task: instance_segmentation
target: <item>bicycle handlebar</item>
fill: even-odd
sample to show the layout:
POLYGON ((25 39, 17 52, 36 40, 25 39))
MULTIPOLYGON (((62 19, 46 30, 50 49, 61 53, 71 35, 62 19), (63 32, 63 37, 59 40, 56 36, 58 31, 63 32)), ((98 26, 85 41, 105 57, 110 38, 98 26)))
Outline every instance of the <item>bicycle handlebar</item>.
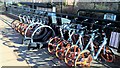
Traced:
POLYGON ((94 30, 91 31, 94 33, 99 31, 99 29, 98 29, 94 30))
POLYGON ((95 25, 96 24, 100 21, 95 21, 95 25))
POLYGON ((87 28, 87 26, 83 26, 85 27, 81 27, 80 30, 88 29, 87 28))

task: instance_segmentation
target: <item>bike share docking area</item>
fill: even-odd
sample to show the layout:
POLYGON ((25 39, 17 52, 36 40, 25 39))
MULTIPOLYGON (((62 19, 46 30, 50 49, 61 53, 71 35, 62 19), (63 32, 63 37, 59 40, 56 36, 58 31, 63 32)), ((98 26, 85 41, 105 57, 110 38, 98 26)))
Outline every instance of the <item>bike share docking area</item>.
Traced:
MULTIPOLYGON (((0 29, 1 37, 0 35, 1 46, 4 46, 0 49, 2 52, 0 53, 7 52, 3 50, 8 50, 10 49, 11 54, 9 55, 13 58, 5 58, 2 57, 3 60, 1 62, 2 66, 8 65, 7 64, 2 64, 4 62, 8 62, 15 64, 10 66, 14 66, 17 65, 16 63, 20 64, 17 66, 37 67, 45 67, 51 68, 55 66, 56 67, 84 67, 120 67, 118 62, 120 58, 119 53, 114 50, 113 47, 119 49, 119 38, 115 38, 115 37, 119 37, 119 33, 114 33, 113 31, 117 30, 119 31, 120 29, 118 24, 120 24, 114 20, 117 20, 117 15, 113 14, 104 14, 104 18, 105 19, 99 19, 79 16, 79 11, 85 11, 83 10, 79 10, 78 12, 78 16, 74 16, 65 14, 58 14, 54 12, 48 11, 43 11, 34 9, 27 7, 23 6, 25 7, 13 6, 12 5, 7 7, 7 11, 0 15, 1 31, 0 29), (15 63, 11 62, 9 61, 15 60, 15 63), (115 40, 117 40, 116 44, 115 40), (111 34, 111 35, 108 34, 112 33, 111 34)), ((9 54, 5 53, 7 56, 3 54, 2 56, 5 56, 8 57, 9 54)), ((96 11, 98 12, 102 12, 104 13, 104 11, 96 11)))
MULTIPOLYGON (((4 66, 9 66, 7 67, 12 66, 18 66, 27 67, 25 68, 32 66, 42 66, 40 67, 47 66, 45 67, 51 66, 55 66, 60 65, 58 66, 62 65, 65 66, 63 62, 62 64, 62 61, 58 60, 55 56, 51 56, 47 51, 47 50, 43 48, 43 49, 38 50, 28 51, 27 46, 23 45, 22 42, 23 37, 14 30, 4 22, 1 19, 0 21, 2 26, 0 27, 2 27, 0 31, 1 35, 0 36, 1 45, 0 50, 1 55, 0 58, 1 62, 0 60, 0 65, 2 65, 3 67, 4 68, 4 66)), ((1 18, 1 16, 3 17, 4 15, 0 15, 1 18)), ((7 21, 10 20, 9 18, 7 21)))
MULTIPOLYGON (((10 60, 15 60, 19 62, 23 63, 23 61, 27 61, 25 62, 27 67, 27 65, 30 66, 35 66, 33 65, 38 66, 47 66, 45 67, 50 66, 55 66, 60 65, 58 66, 63 65, 64 67, 64 63, 63 63, 55 57, 54 56, 50 56, 46 49, 44 49, 33 51, 28 51, 27 46, 24 46, 22 43, 22 41, 23 37, 9 26, 5 23, 7 21, 3 22, 2 20, 0 21, 2 25, 3 26, 0 26, 4 28, 1 28, 1 42, 2 40, 1 44, 5 46, 4 48, 7 47, 5 50, 8 48, 9 49, 13 49, 13 51, 15 51, 16 54, 14 56, 14 52, 11 53, 13 53, 13 56, 9 55, 12 57, 13 57, 13 59, 10 60), (19 57, 21 57, 21 59, 18 58, 18 59, 15 58, 16 56, 19 57)), ((5 58, 3 59, 5 59, 8 61, 4 61, 7 62, 9 62, 9 60, 6 59, 7 57, 9 58, 7 55, 6 58, 3 57, 5 55, 3 54, 3 56, 1 56, 1 59, 5 58)), ((14 65, 9 65, 12 66, 17 66, 16 63, 17 62, 13 63, 12 62, 10 63, 14 65)), ((7 16, 3 17, 5 15, 1 15, 0 17, 3 19, 7 16)), ((5 51, 2 51, 4 49, 2 49, 4 47, 1 47, 1 48, 0 50, 3 52, 5 51)), ((8 63, 6 63, 2 66, 10 66, 6 64, 8 63)), ((24 64, 19 64, 18 66, 24 66, 24 64)), ((8 21, 11 19, 6 20, 8 21)))
MULTIPOLYGON (((23 45, 22 43, 22 39, 23 39, 22 35, 17 32, 9 26, 6 22, 10 20, 11 18, 8 17, 4 15, 0 15, 0 24, 1 22, 0 30, 1 28, 0 33, 0 55, 1 53, 0 58, 0 64, 2 67, 3 68, 10 67, 14 68, 12 67, 18 68, 16 67, 30 68, 35 66, 40 67, 46 68, 46 67, 48 68, 57 67, 61 66, 59 67, 67 67, 69 68, 66 64, 55 56, 50 54, 47 49, 48 48, 45 48, 37 50, 28 50, 26 45, 23 45), (4 19, 6 20, 3 20, 4 19)), ((93 64, 93 66, 104 66, 101 64, 93 64)), ((95 61, 93 61, 93 63, 98 63, 95 61)))

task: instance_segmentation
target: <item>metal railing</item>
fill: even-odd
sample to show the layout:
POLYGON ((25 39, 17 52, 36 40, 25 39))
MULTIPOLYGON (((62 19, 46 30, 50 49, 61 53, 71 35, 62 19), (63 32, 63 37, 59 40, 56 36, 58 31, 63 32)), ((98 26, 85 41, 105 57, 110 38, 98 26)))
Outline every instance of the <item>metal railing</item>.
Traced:
POLYGON ((54 13, 56 12, 46 11, 40 10, 29 8, 31 7, 23 6, 17 6, 11 5, 6 7, 8 8, 6 9, 7 11, 6 12, 10 14, 12 14, 18 16, 19 14, 28 13, 35 14, 38 13, 36 14, 44 13, 48 13, 50 16, 50 13, 54 13))

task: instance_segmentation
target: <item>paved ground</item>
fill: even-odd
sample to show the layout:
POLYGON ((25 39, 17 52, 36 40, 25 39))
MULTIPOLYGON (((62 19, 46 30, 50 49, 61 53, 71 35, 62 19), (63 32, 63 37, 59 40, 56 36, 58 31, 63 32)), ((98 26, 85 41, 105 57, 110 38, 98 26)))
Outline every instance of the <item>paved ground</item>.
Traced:
MULTIPOLYGON (((14 54, 16 53, 12 51, 15 49, 9 48, 9 47, 4 45, 5 42, 10 42, 10 38, 8 39, 7 37, 3 37, 6 36, 4 34, 4 30, 9 29, 11 29, 9 26, 0 20, 0 26, 1 24, 0 29, 0 66, 25 66, 29 66, 26 62, 25 60, 20 61, 19 59, 23 59, 20 57, 16 55, 18 54, 14 54)), ((9 30, 8 32, 5 34, 9 34, 9 30)), ((26 68, 28 67, 24 67, 26 68)))
MULTIPOLYGON (((27 48, 27 46, 23 45, 22 42, 23 37, 9 26, 4 22, 2 21, 3 19, 1 21, 1 18, 0 19, 0 26, 1 24, 0 29, 0 56, 1 54, 0 59, 0 65, 3 66, 41 66, 46 68, 46 66, 65 66, 67 67, 65 63, 63 63, 65 62, 58 59, 53 55, 49 54, 46 48, 41 49, 32 51, 28 51, 27 48)), ((117 68, 119 67, 119 63, 118 65, 119 59, 118 61, 118 62, 113 63, 108 63, 97 61, 92 61, 91 66, 96 67, 112 67, 116 66, 117 68)), ((14 20, 10 18, 5 16, 6 15, 0 15, 0 16, 1 17, 5 19, 10 22, 9 23, 9 24, 14 20)))

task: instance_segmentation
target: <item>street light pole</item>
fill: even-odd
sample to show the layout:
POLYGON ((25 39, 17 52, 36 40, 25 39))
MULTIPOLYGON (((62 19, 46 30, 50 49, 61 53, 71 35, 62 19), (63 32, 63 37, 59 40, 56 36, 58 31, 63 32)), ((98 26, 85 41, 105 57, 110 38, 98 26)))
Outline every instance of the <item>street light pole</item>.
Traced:
POLYGON ((34 10, 34 6, 35 0, 32 0, 32 7, 34 10))
POLYGON ((62 12, 62 0, 61 1, 61 14, 62 12))
POLYGON ((6 0, 4 0, 4 5, 5 11, 7 11, 6 0))

